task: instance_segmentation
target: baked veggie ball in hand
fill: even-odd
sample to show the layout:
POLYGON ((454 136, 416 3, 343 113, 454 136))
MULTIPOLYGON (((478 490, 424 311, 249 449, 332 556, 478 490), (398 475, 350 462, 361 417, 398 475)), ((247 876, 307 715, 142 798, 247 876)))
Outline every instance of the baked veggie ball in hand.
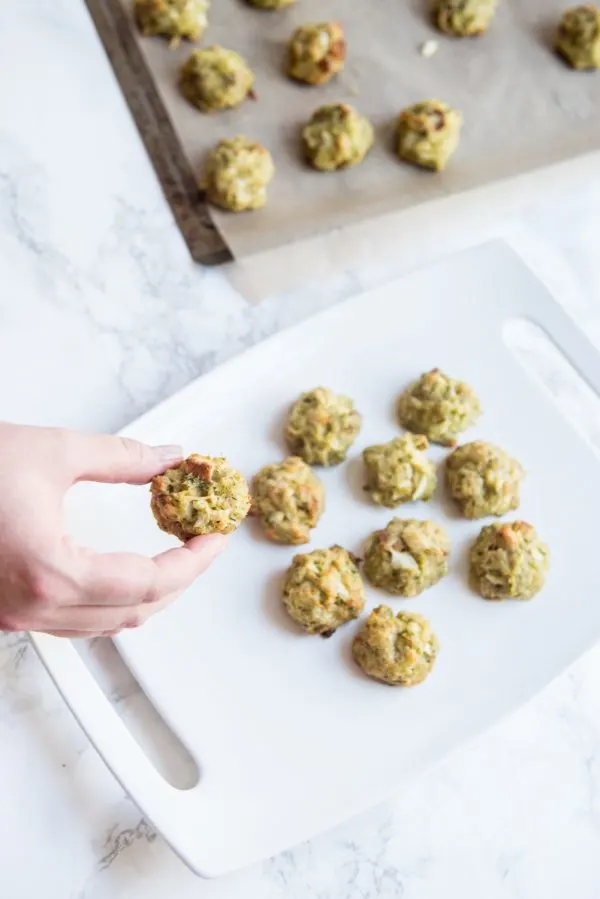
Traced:
POLYGON ((161 529, 183 541, 195 536, 217 533, 227 534, 235 530, 250 511, 250 496, 246 479, 224 458, 192 454, 178 465, 153 478, 151 482, 151 507, 155 518, 161 529))

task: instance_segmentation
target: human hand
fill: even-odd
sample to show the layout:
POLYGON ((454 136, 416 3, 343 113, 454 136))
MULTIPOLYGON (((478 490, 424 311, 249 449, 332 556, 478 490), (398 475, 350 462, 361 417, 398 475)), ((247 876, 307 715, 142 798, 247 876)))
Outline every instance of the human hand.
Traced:
POLYGON ((183 458, 179 447, 149 447, 127 438, 89 435, 66 430, 21 426, 0 422, 0 631, 36 630, 69 637, 112 635, 124 628, 137 627, 179 595, 207 567, 226 545, 227 539, 221 535, 193 538, 182 546, 151 558, 129 553, 98 554, 75 544, 65 532, 62 506, 65 492, 79 481, 143 484, 183 458))

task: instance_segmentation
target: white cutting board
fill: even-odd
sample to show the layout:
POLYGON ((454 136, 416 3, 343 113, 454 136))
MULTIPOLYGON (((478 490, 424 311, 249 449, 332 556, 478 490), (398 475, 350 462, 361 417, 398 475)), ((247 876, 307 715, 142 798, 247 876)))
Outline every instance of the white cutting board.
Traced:
MULTIPOLYGON (((361 490, 360 449, 398 434, 393 407, 400 391, 421 372, 435 366, 474 385, 481 398, 485 414, 465 438, 495 440, 517 456, 529 471, 518 516, 532 522, 551 549, 551 569, 544 592, 531 602, 489 603, 471 594, 466 581, 466 551, 482 523, 462 521, 444 500, 404 507, 399 514, 432 517, 447 524, 452 542, 451 575, 419 598, 401 601, 369 588, 368 609, 381 602, 427 614, 439 636, 442 650, 429 681, 414 689, 390 688, 366 679, 351 661, 350 646, 357 624, 345 626, 329 640, 301 635, 280 609, 281 576, 296 550, 267 543, 251 521, 233 537, 229 551, 172 607, 138 631, 121 635, 118 648, 159 710, 199 763, 200 779, 195 788, 181 792, 163 781, 110 707, 69 641, 35 635, 34 643, 62 693, 110 768, 157 828, 192 869, 205 876, 217 875, 284 850, 384 798, 530 697, 600 637, 597 516, 600 505, 600 468, 594 453, 558 411, 551 396, 515 359, 502 337, 507 321, 529 317, 545 329, 595 389, 600 392, 600 361, 595 351, 516 255, 503 244, 492 244, 463 254, 357 298, 269 340, 205 376, 128 428, 126 434, 154 443, 182 442, 186 450, 225 455, 248 475, 282 455, 281 422, 288 404, 303 390, 322 383, 353 396, 365 424, 348 463, 323 473, 328 507, 313 537, 312 548, 338 542, 359 553, 365 536, 391 518, 390 511, 370 506, 361 490)), ((157 552, 170 543, 153 523, 145 487, 78 487, 69 512, 75 537, 97 548, 157 552)))

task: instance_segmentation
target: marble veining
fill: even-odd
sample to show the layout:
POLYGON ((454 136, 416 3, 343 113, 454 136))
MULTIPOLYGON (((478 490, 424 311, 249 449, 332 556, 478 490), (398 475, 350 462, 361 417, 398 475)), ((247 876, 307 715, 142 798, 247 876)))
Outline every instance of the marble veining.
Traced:
MULTIPOLYGON (((250 306, 218 271, 193 266, 166 206, 83 5, 72 0, 18 0, 0 14, 0 414, 7 419, 111 431, 117 429, 206 370, 277 330, 438 255, 496 234, 505 234, 600 347, 600 271, 596 260, 600 219, 600 176, 583 190, 549 196, 524 211, 518 221, 484 221, 478 235, 457 233, 443 247, 425 246, 418 257, 383 260, 250 306)), ((441 895, 463 899, 558 899, 566 894, 597 899, 600 887, 600 649, 593 650, 518 713, 456 754, 390 803, 263 864, 215 882, 201 882, 185 869, 113 779, 65 708, 23 634, 0 636, 0 854, 2 899, 192 899, 438 899, 441 895)), ((600 445, 598 406, 535 340, 525 340, 520 350, 536 361, 561 403, 581 418, 594 442, 600 445)), ((143 718, 143 699, 129 673, 117 670, 109 646, 89 648, 90 663, 112 675, 103 686, 125 719, 143 718)), ((163 741, 163 755, 174 749, 163 741)))

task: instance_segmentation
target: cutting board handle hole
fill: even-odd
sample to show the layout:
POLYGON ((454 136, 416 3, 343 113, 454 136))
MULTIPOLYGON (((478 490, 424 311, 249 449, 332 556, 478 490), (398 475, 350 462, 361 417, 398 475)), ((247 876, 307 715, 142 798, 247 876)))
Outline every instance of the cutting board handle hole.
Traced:
POLYGON ((503 336, 505 344, 530 376, 545 388, 563 414, 581 435, 593 446, 596 451, 600 451, 600 398, 569 360, 555 342, 541 326, 529 319, 520 318, 507 321, 503 329, 503 336))
POLYGON ((142 689, 126 664, 112 640, 103 638, 90 641, 72 641, 75 647, 100 688, 133 737, 156 770, 170 785, 179 790, 189 790, 196 786, 200 777, 199 768, 184 744, 161 716, 142 689))

